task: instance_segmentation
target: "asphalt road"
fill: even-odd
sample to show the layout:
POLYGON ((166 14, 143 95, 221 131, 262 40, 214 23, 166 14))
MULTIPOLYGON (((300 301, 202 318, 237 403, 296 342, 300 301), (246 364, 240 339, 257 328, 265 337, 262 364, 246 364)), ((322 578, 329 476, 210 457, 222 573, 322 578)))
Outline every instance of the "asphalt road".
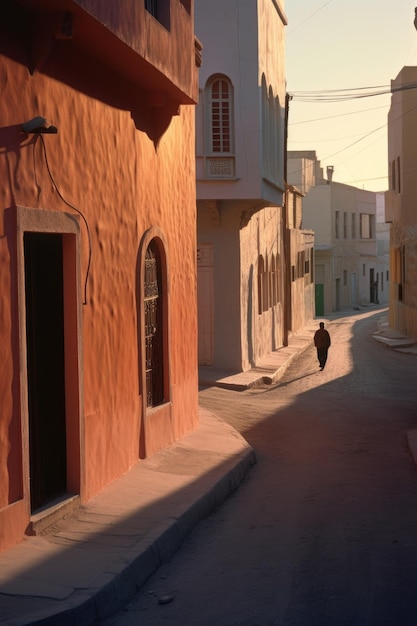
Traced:
POLYGON ((237 492, 218 510, 198 526, 171 562, 163 566, 124 610, 103 623, 109 626, 417 626, 417 470, 407 446, 406 431, 417 429, 417 357, 394 351, 372 339, 378 314, 371 312, 338 319, 327 325, 333 341, 325 371, 320 371, 313 345, 293 362, 277 385, 241 392, 208 387, 200 392, 200 404, 213 411, 241 432, 255 450, 259 461, 237 492))

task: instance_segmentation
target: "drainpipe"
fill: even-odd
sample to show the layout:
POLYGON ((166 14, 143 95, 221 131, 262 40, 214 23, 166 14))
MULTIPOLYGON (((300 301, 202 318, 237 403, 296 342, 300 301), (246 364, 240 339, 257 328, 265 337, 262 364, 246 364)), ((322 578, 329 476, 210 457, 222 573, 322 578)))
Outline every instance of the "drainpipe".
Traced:
POLYGON ((284 347, 288 345, 289 330, 291 326, 292 309, 291 304, 291 270, 290 247, 290 232, 288 226, 288 188, 287 173, 288 134, 289 104, 291 97, 287 92, 285 99, 285 112, 284 135, 284 182, 283 209, 283 235, 284 257, 284 322, 283 343, 284 347))

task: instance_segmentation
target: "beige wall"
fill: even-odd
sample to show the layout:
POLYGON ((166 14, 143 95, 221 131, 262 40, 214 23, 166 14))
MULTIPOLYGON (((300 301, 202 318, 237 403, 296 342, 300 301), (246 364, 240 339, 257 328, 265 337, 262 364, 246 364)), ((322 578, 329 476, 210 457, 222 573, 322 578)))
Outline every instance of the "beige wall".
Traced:
POLYGON ((242 328, 248 328, 248 333, 241 332, 243 370, 261 361, 266 354, 283 346, 284 269, 282 238, 282 213, 280 207, 269 207, 253 216, 247 226, 240 231, 241 264, 240 277, 241 287, 241 320, 242 328), (257 285, 258 258, 261 254, 263 258, 268 272, 271 270, 272 254, 279 265, 278 290, 278 302, 274 305, 271 301, 269 307, 260 314, 257 285))
POLYGON ((294 268, 291 284, 291 332, 296 333, 315 318, 314 263, 314 232, 310 230, 292 229, 290 232, 291 268, 294 268), (300 253, 303 261, 308 263, 308 271, 303 267, 299 267, 300 253))
MULTIPOLYGON (((261 255, 266 265, 279 256, 283 268, 282 205, 284 189, 284 161, 285 74, 284 33, 286 20, 281 3, 274 0, 241 0, 234 2, 197 0, 195 4, 196 32, 203 45, 203 63, 200 74, 200 100, 196 115, 196 167, 197 173, 198 243, 213 247, 213 288, 208 287, 210 270, 205 268, 201 275, 204 284, 199 290, 200 298, 212 298, 213 319, 211 324, 212 342, 204 330, 204 350, 200 350, 201 363, 229 369, 246 370, 271 351, 282 345, 284 332, 282 310, 284 303, 283 281, 279 302, 267 301, 263 310, 259 311, 258 294, 258 263, 261 255), (205 108, 204 90, 208 79, 215 74, 225 75, 233 86, 233 150, 231 155, 235 164, 235 176, 207 176, 205 164, 210 155, 204 132, 208 114, 205 108), (214 347, 209 361, 210 344, 214 347)), ((205 308, 201 305, 205 330, 208 322, 205 308)))
POLYGON ((417 163, 415 140, 417 133, 417 116, 415 106, 415 89, 400 89, 404 86, 417 81, 417 67, 404 67, 392 82, 393 93, 391 99, 391 105, 388 117, 388 165, 390 177, 390 189, 385 196, 387 221, 391 222, 391 283, 389 313, 389 320, 392 327, 412 337, 417 338, 417 284, 416 280, 417 248, 417 231, 416 204, 417 184, 415 174, 417 163))

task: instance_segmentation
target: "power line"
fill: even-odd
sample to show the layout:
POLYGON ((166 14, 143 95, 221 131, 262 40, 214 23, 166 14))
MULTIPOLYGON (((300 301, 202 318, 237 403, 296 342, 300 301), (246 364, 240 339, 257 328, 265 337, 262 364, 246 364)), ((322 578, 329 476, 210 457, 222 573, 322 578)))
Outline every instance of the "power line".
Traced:
POLYGON ((334 0, 328 0, 325 4, 320 7, 292 29, 289 30, 287 34, 290 34, 299 28, 313 17, 328 5, 334 0))
MULTIPOLYGON (((388 86, 361 87, 353 89, 347 89, 327 90, 296 92, 288 93, 290 100, 295 100, 303 102, 331 102, 358 99, 378 95, 393 94, 399 92, 417 88, 417 82, 412 82, 404 85, 388 87, 388 86), (369 90, 365 93, 360 93, 366 90, 369 90)), ((338 155, 367 138, 374 133, 388 127, 384 124, 374 129, 373 129, 357 140, 335 152, 321 159, 322 162, 338 155)), ((397 119, 399 119, 417 108, 417 106, 401 114, 397 119)), ((372 179, 358 179, 361 180, 378 180, 379 177, 372 179)), ((326 120, 331 118, 322 118, 326 120)), ((385 176, 379 178, 387 178, 385 176)))
POLYGON ((309 123, 313 123, 319 121, 323 121, 336 118, 341 117, 363 113, 376 110, 378 109, 385 108, 389 105, 381 105, 383 106, 368 108, 370 109, 362 109, 358 111, 352 111, 345 113, 338 114, 319 118, 315 118, 296 122, 290 122, 288 126, 294 126, 309 123))
POLYGON ((356 88, 350 88, 331 90, 305 91, 301 91, 289 92, 290 99, 300 102, 307 102, 311 103, 318 102, 340 102, 378 96, 381 95, 386 95, 417 88, 417 82, 414 82, 395 87, 389 86, 360 87, 356 88))

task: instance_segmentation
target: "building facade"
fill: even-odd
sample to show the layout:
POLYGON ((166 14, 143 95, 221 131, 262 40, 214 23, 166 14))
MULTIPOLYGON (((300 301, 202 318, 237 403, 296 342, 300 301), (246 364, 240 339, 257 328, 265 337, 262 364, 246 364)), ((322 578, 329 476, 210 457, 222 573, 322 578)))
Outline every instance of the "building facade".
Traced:
POLYGON ((287 313, 289 333, 295 334, 314 319, 315 314, 314 251, 315 234, 313 230, 303 228, 303 196, 297 188, 287 185, 285 206, 286 220, 286 235, 288 242, 287 259, 288 257, 287 286, 288 300, 287 313))
POLYGON ((417 134, 417 114, 415 108, 415 98, 417 78, 417 67, 403 67, 392 83, 391 105, 388 116, 388 135, 389 189, 385 195, 385 208, 386 220, 390 225, 391 285, 389 307, 389 320, 390 326, 407 335, 417 339, 417 236, 416 195, 417 186, 415 174, 417 162, 415 147, 415 138, 417 134))
POLYGON ((389 287, 389 273, 387 263, 386 248, 383 243, 385 236, 383 227, 379 222, 377 227, 377 202, 382 200, 376 193, 332 181, 333 168, 328 172, 329 177, 325 179, 320 164, 314 152, 289 151, 288 156, 288 178, 305 192, 303 203, 303 225, 315 232, 315 286, 316 316, 327 315, 331 312, 351 308, 355 308, 388 301, 389 287), (378 236, 382 239, 378 248, 378 236))
POLYGON ((5 549, 48 524, 49 515, 86 501, 144 457, 152 455, 197 426, 198 413, 197 330, 194 131, 200 49, 195 43, 192 0, 168 0, 156 3, 131 0, 5 0, 0 27, 1 124, 0 187, 1 262, 0 267, 2 371, 0 385, 0 549, 5 549))
POLYGON ((200 99, 197 109, 196 138, 198 270, 199 365, 241 371, 247 370, 270 352, 282 346, 288 331, 285 322, 285 263, 283 202, 285 193, 284 172, 284 146, 286 113, 284 35, 286 20, 281 0, 241 0, 234 2, 195 0, 195 29, 204 51, 204 62, 200 71, 200 99))

